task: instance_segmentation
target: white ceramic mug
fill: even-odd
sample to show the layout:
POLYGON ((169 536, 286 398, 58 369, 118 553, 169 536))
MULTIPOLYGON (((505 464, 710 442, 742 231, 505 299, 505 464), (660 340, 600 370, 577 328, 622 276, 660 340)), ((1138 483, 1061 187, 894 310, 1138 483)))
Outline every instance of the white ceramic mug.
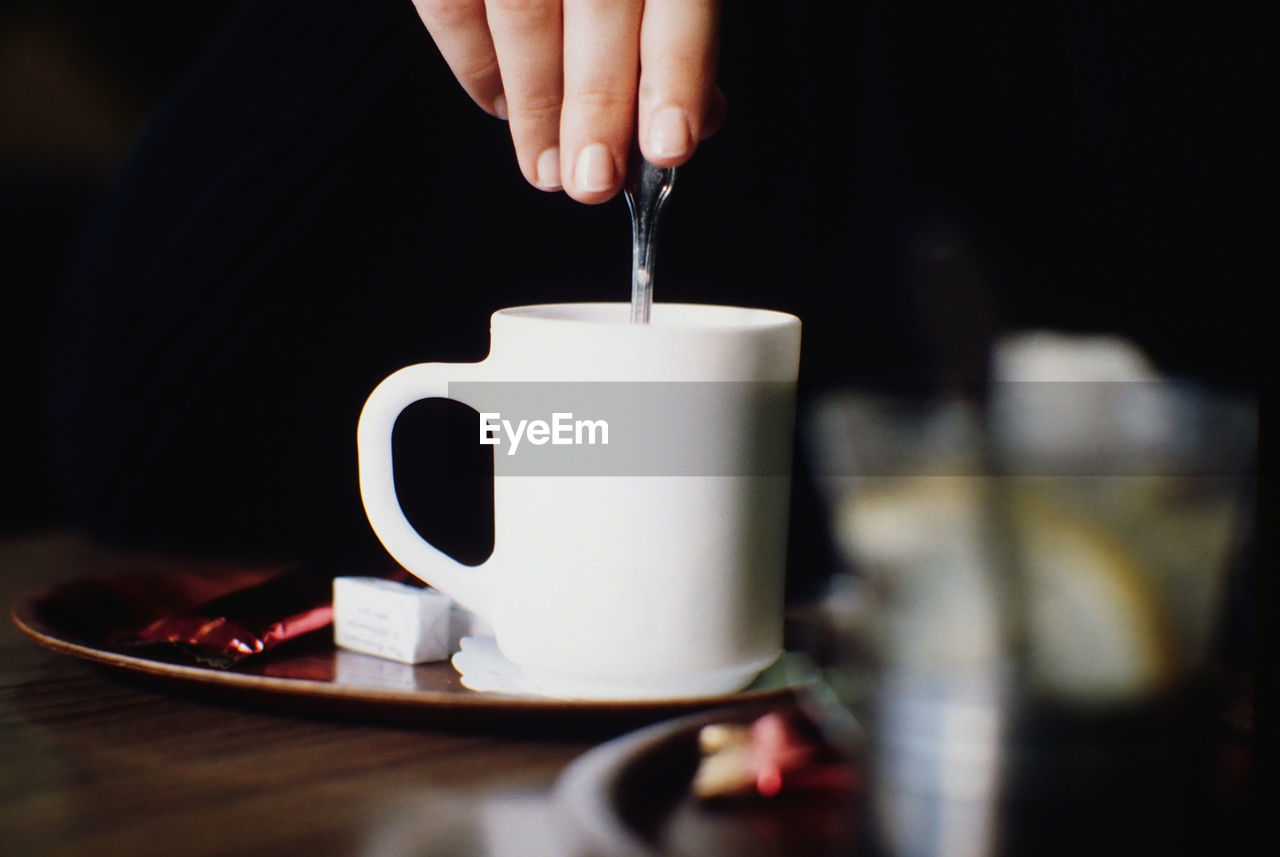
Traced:
POLYGON ((476 364, 420 364, 400 370, 381 382, 367 401, 358 426, 360 486, 367 515, 377 535, 399 564, 489 621, 502 654, 551 695, 582 698, 673 698, 732 692, 745 687, 781 653, 784 566, 790 479, 789 468, 801 326, 797 317, 773 311, 721 306, 657 304, 648 325, 630 324, 627 304, 561 304, 504 309, 492 316, 490 355, 476 364), (461 565, 423 540, 401 512, 394 487, 391 436, 396 418, 410 403, 435 396, 462 401, 482 414, 476 441, 494 444, 495 547, 489 559, 475 568, 461 565), (539 407, 546 426, 539 428, 526 412, 539 407))

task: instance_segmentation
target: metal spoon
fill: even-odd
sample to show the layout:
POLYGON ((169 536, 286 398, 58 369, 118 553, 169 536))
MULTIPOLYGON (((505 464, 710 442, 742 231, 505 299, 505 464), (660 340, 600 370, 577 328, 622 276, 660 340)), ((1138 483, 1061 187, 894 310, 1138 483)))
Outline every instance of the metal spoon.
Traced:
POLYGON ((633 258, 631 312, 631 323, 649 323, 653 291, 653 266, 659 214, 674 185, 676 169, 672 167, 666 168, 656 166, 644 159, 637 148, 632 153, 624 189, 624 193, 631 216, 633 243, 633 258))

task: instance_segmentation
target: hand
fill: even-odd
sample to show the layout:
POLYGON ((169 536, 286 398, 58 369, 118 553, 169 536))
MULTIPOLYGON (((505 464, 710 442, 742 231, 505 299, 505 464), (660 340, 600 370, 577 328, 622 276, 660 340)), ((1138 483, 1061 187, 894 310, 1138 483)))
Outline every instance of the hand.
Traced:
POLYGON ((548 192, 563 189, 577 201, 596 204, 612 198, 623 185, 630 146, 638 133, 644 157, 661 166, 678 166, 690 159, 698 143, 715 132, 723 120, 725 101, 715 82, 718 47, 719 0, 413 0, 420 17, 463 88, 485 111, 508 120, 521 172, 531 184, 548 192))

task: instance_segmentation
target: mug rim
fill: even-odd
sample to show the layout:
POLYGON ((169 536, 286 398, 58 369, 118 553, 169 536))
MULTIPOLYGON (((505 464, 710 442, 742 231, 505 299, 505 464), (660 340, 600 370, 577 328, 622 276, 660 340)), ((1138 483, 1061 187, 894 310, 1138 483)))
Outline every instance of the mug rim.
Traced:
POLYGON ((625 302, 557 302, 504 308, 492 313, 491 320, 496 323, 498 319, 618 329, 695 329, 703 331, 728 330, 732 331, 776 329, 802 323, 798 317, 785 311, 763 308, 679 302, 658 302, 653 305, 653 313, 649 325, 635 325, 630 320, 630 304, 625 302))

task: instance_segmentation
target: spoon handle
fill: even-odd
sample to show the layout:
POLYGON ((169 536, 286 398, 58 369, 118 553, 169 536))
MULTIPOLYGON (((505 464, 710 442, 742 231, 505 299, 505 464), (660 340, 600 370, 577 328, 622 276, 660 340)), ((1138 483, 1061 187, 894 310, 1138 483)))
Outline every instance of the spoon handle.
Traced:
POLYGON ((661 209, 670 193, 675 181, 675 168, 664 168, 656 166, 641 157, 637 152, 632 158, 624 191, 632 222, 633 254, 631 310, 631 323, 649 323, 653 291, 653 269, 658 221, 661 209))

